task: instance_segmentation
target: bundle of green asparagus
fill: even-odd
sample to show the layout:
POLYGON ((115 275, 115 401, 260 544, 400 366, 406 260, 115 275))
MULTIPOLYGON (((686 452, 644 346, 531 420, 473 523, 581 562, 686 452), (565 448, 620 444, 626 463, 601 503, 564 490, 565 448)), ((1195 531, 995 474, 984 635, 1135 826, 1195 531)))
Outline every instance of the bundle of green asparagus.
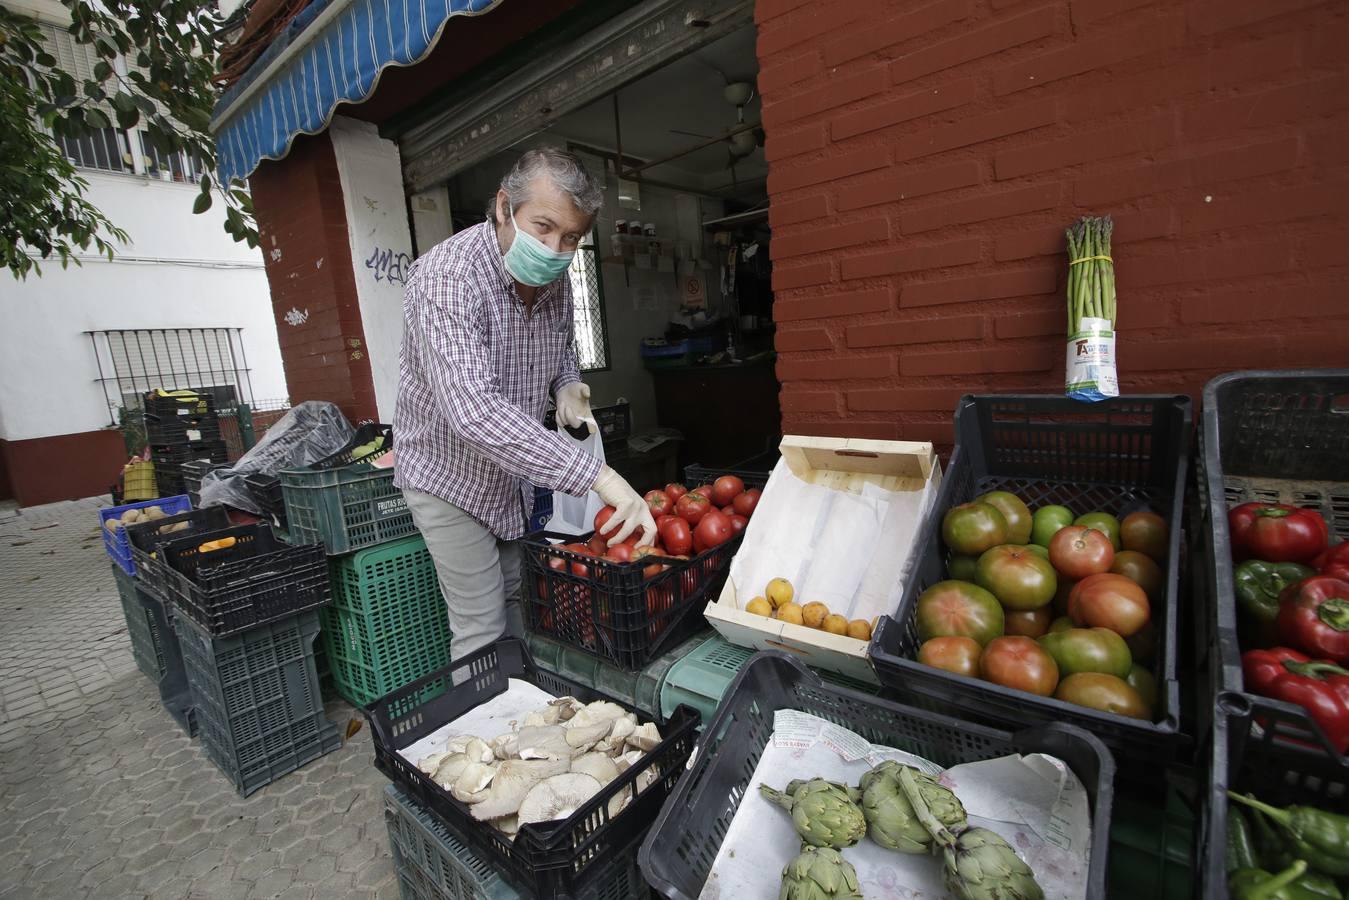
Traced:
POLYGON ((1110 247, 1113 225, 1111 218, 1107 217, 1084 217, 1065 230, 1070 258, 1067 283, 1068 335, 1066 393, 1077 399, 1095 401, 1119 395, 1115 362, 1115 346, 1116 298, 1114 268, 1110 247))

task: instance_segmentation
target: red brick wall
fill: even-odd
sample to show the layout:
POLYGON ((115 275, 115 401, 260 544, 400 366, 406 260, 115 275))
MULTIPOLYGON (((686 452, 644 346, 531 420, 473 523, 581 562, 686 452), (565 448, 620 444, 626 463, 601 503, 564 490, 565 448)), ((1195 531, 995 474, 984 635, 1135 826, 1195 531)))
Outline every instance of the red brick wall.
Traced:
POLYGON ((1121 386, 1125 392, 1199 392, 1210 377, 1237 368, 1349 365, 1349 3, 1284 0, 936 0, 921 5, 869 0, 758 0, 760 79, 766 133, 784 431, 952 442, 951 409, 964 392, 1062 391, 1065 324, 1063 227, 1082 214, 1114 215, 1121 386))
POLYGON ((352 422, 377 416, 372 375, 366 349, 352 266, 342 192, 332 144, 326 133, 299 137, 284 161, 264 161, 250 179, 285 372, 292 402, 323 400, 335 402, 352 422), (308 319, 293 326, 285 318, 294 309, 308 319))

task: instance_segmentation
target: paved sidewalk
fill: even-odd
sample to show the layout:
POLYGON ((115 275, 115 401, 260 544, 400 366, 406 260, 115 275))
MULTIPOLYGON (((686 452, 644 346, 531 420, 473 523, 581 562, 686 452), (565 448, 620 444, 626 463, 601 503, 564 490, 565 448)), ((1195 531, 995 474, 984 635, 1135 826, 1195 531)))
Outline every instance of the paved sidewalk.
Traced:
MULTIPOLYGON (((383 818, 382 793, 387 780, 374 769, 369 729, 365 725, 341 748, 244 799, 161 707, 157 689, 135 666, 116 589, 97 523, 97 499, 0 514, 0 898, 81 898, 396 898, 398 894, 383 818)), ((328 703, 327 715, 341 727, 358 714, 342 702, 328 703)))

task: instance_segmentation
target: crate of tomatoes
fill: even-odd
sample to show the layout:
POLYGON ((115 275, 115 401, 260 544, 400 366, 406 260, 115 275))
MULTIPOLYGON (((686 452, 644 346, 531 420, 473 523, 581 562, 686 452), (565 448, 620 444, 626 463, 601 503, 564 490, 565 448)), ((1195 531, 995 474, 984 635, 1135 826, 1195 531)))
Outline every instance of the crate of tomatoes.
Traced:
POLYGON ((1210 671, 1217 689, 1265 698, 1261 708, 1278 709, 1281 715, 1255 717, 1270 740, 1286 745, 1287 753, 1310 765, 1318 755, 1344 766, 1349 745, 1349 474, 1344 465, 1344 449, 1349 446, 1349 370, 1234 372, 1214 379, 1205 388, 1199 483, 1201 524, 1194 530, 1204 560, 1202 593, 1210 606, 1200 618, 1210 671))
POLYGON ((634 672, 702 627, 702 604, 720 589, 743 532, 755 510, 767 474, 723 475, 703 485, 668 484, 645 493, 659 532, 652 539, 638 534, 610 547, 617 527, 606 527, 614 509, 606 506, 595 515, 593 532, 579 537, 545 530, 527 535, 522 542, 524 612, 529 629, 634 672))
POLYGON ((1057 396, 964 396, 955 415, 957 442, 938 502, 924 527, 917 564, 894 615, 880 620, 869 653, 881 682, 916 702, 995 725, 1064 721, 1092 730, 1125 760, 1169 760, 1182 744, 1176 665, 1181 516, 1190 434, 1190 400, 1179 396, 1125 397, 1089 404, 1057 396))

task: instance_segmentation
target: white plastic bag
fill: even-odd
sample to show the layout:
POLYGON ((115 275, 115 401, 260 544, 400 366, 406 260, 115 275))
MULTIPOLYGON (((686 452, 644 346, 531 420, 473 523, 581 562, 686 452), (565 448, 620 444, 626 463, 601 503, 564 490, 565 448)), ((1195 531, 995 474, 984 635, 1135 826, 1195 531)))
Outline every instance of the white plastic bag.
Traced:
MULTIPOLYGON (((547 526, 548 530, 573 535, 579 535, 593 530, 593 520, 604 504, 597 493, 591 490, 583 498, 553 491, 553 515, 547 526)), ((581 449, 595 457, 602 463, 606 461, 602 439, 599 433, 589 434, 585 440, 578 440, 570 435, 561 425, 556 430, 564 440, 579 445, 581 449)))

